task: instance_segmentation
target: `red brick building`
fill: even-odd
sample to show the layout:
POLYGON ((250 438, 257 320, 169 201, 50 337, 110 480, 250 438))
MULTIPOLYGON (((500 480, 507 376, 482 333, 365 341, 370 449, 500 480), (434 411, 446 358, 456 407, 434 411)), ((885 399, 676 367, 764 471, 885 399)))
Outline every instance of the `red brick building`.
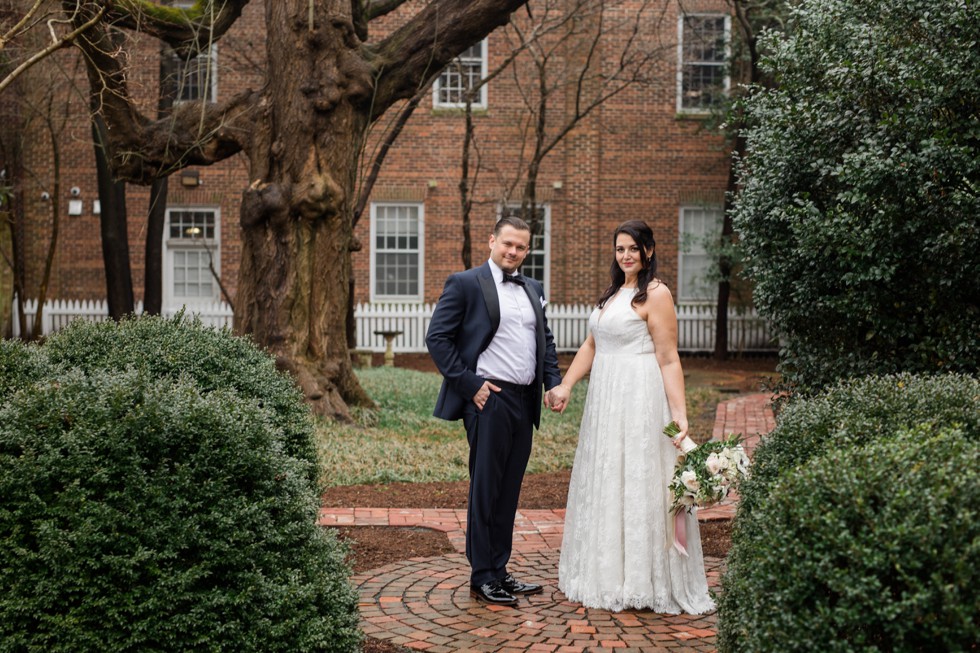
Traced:
MULTIPOLYGON (((719 229, 729 160, 723 141, 704 126, 712 97, 727 86, 725 55, 732 28, 725 0, 662 1, 649 8, 637 32, 647 52, 656 53, 642 83, 634 83, 591 112, 543 159, 536 198, 544 224, 525 271, 543 280, 552 303, 591 303, 607 282, 612 253, 611 234, 617 224, 632 217, 647 220, 656 232, 660 272, 680 302, 713 295, 698 284, 707 260, 696 241, 686 250, 680 246, 686 232, 693 238, 719 229)), ((459 189, 465 117, 458 104, 470 81, 494 71, 513 50, 513 34, 502 28, 463 54, 459 67, 444 72, 425 96, 390 151, 356 232, 364 248, 353 255, 357 302, 434 302, 448 273, 461 269, 462 230, 459 189)), ((52 63, 39 66, 20 86, 29 102, 18 111, 32 115, 24 132, 3 137, 22 148, 25 173, 18 188, 26 219, 27 296, 36 296, 52 228, 53 195, 58 194, 59 232, 48 298, 97 299, 105 296, 94 159, 83 69, 74 52, 64 51, 52 63), (56 130, 44 128, 42 99, 53 92, 52 108, 56 130), (59 148, 61 187, 56 190, 51 143, 59 148)), ((239 155, 214 166, 182 170, 171 177, 164 254, 164 303, 171 306, 221 299, 221 293, 208 268, 211 261, 233 300, 240 252, 238 226, 241 191, 249 184, 247 164, 239 155)), ((520 201, 522 148, 530 142, 519 126, 530 112, 521 98, 524 63, 492 79, 481 91, 472 117, 480 156, 469 164, 479 170, 472 212, 472 262, 477 266, 487 258, 487 237, 500 213, 520 201)), ((184 101, 205 97, 218 100, 262 84, 264 4, 253 0, 233 28, 204 56, 188 64, 173 64, 184 101)), ((161 53, 155 39, 144 37, 133 40, 130 82, 147 115, 155 115, 161 53)), ((148 188, 128 187, 129 241, 136 297, 142 296, 148 188)), ((552 99, 547 110, 557 126, 574 108, 574 89, 566 85, 552 99)), ((578 41, 565 44, 553 65, 556 72, 588 55, 586 30, 578 41)), ((604 41, 597 55, 607 71, 621 53, 625 31, 604 41)), ((628 26, 642 3, 637 1, 613 8, 602 20, 628 26)), ((366 166, 394 111, 379 122, 365 151, 366 166)))

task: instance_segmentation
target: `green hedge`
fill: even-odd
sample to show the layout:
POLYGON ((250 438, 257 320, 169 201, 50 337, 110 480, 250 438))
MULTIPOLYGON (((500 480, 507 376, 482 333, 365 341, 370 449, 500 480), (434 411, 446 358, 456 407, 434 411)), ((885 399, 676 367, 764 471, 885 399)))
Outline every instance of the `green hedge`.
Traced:
POLYGON ((174 380, 183 377, 193 378, 203 393, 225 388, 233 390, 241 397, 250 399, 268 410, 272 425, 281 433, 279 437, 286 452, 306 464, 308 478, 314 483, 317 475, 313 423, 293 380, 276 370, 274 360, 247 339, 234 337, 227 331, 206 327, 198 319, 190 320, 180 314, 170 319, 151 317, 98 323, 75 321, 66 329, 48 338, 43 348, 52 364, 85 371, 139 369, 156 378, 174 380))
POLYGON ((763 497, 778 477, 831 449, 846 450, 868 440, 889 437, 898 431, 924 424, 960 426, 967 436, 980 441, 980 379, 960 374, 930 375, 897 374, 856 379, 841 383, 813 397, 787 403, 780 412, 776 426, 754 453, 751 477, 740 486, 740 513, 752 511, 757 499, 763 497))
MULTIPOLYGON (((933 532, 939 520, 963 517, 962 506, 948 513, 940 505, 929 506, 931 494, 944 492, 943 483, 977 482, 973 447, 980 443, 980 380, 965 375, 922 376, 904 374, 847 381, 816 396, 791 402, 780 413, 776 429, 755 450, 751 477, 740 485, 740 499, 719 607, 719 648, 725 652, 784 650, 765 644, 765 639, 795 629, 801 643, 785 650, 959 650, 920 648, 907 632, 869 626, 868 632, 888 645, 840 625, 845 617, 813 593, 832 595, 831 603, 847 613, 855 603, 828 590, 826 574, 841 574, 837 588, 859 597, 871 617, 891 611, 908 618, 907 607, 890 591, 874 595, 880 563, 890 555, 905 555, 894 560, 903 567, 934 565, 934 583, 945 583, 947 569, 958 584, 970 583, 971 577, 960 565, 947 566, 952 557, 977 555, 977 530, 968 538, 962 533, 950 533, 933 548, 903 545, 896 553, 893 543, 908 540, 902 533, 933 532), (820 639, 828 631, 816 629, 810 619, 823 620, 840 629, 841 648, 825 648, 820 639), (898 520, 895 507, 907 499, 906 482, 924 497, 922 505, 898 520), (862 561, 847 562, 855 556, 840 547, 850 537, 860 541, 862 561), (920 446, 934 433, 941 433, 942 443, 920 446), (951 480, 945 477, 947 467, 961 475, 951 480), (814 605, 798 613, 807 600, 814 605), (875 480, 882 470, 886 478, 875 480)), ((929 631, 943 631, 949 624, 921 624, 917 612, 911 621, 929 631)), ((968 491, 961 500, 967 510, 974 510, 977 504, 968 491)), ((927 591, 940 594, 947 590, 937 585, 927 591)), ((955 613, 963 606, 942 607, 955 613)))
POLYGON ((350 584, 345 547, 316 523, 318 500, 313 419, 291 380, 277 371, 273 360, 247 340, 178 316, 174 319, 144 318, 98 324, 77 322, 39 346, 0 341, 0 623, 0 652, 209 651, 358 651, 360 646, 356 592, 350 584))
POLYGON ((980 485, 980 442, 966 438, 961 431, 923 426, 890 438, 819 457, 777 482, 756 508, 755 529, 741 537, 737 564, 726 573, 719 623, 719 645, 722 652, 799 652, 844 653, 860 651, 927 652, 972 651, 980 639, 980 485))
POLYGON ((20 341, 0 339, 0 404, 15 392, 46 377, 50 372, 50 365, 45 357, 36 346, 24 344, 20 341))

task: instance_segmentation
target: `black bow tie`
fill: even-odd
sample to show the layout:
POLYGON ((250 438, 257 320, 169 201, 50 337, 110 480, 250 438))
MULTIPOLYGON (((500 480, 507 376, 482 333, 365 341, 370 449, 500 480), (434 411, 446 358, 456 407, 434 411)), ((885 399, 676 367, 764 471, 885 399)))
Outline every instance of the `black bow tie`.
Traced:
POLYGON ((521 286, 525 285, 524 279, 518 274, 511 275, 503 274, 503 282, 509 282, 517 284, 521 286))

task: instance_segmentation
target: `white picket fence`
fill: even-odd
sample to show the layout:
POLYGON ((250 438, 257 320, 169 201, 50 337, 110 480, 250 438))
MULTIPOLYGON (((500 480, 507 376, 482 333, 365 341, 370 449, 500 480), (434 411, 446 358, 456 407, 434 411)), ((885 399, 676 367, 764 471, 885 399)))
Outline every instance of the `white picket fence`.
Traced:
MULTIPOLYGON (((362 303, 355 306, 357 349, 380 352, 385 350, 385 339, 381 332, 401 332, 392 340, 393 350, 400 353, 426 352, 424 337, 434 308, 434 304, 404 304, 362 303)), ((678 346, 681 351, 694 353, 714 351, 715 307, 710 304, 682 304, 677 307, 678 321, 678 346)), ((734 309, 729 312, 728 332, 729 352, 769 352, 777 350, 766 321, 757 315, 754 309, 742 310, 734 309)), ((585 305, 561 305, 549 304, 547 308, 548 319, 558 352, 575 352, 588 334, 588 320, 592 307, 585 305)), ((45 303, 42 330, 44 335, 56 332, 75 319, 102 321, 108 319, 107 301, 54 300, 45 303)), ((204 324, 220 327, 232 326, 233 314, 229 304, 221 302, 187 307, 186 314, 198 316, 204 324)), ((36 299, 25 302, 28 330, 32 329, 37 306, 36 299)), ((20 337, 16 301, 13 312, 13 337, 20 337)), ((171 316, 183 307, 172 307, 164 310, 164 315, 171 316)), ((136 313, 143 311, 139 302, 136 313)))
MULTIPOLYGON (((359 349, 381 351, 385 350, 385 340, 381 332, 401 331, 392 342, 394 352, 425 352, 424 336, 434 308, 434 304, 392 304, 374 303, 356 305, 355 310, 357 329, 357 345, 359 349)), ((677 307, 678 321, 678 348, 685 352, 710 352, 714 350, 716 306, 708 304, 684 304, 677 307)), ((752 309, 734 310, 729 311, 728 333, 729 350, 733 352, 770 352, 778 349, 772 338, 767 322, 752 309)), ((547 308, 548 321, 558 352, 575 352, 588 334, 588 319, 593 307, 586 305, 563 305, 549 304, 547 308)))
MULTIPOLYGON (((42 318, 42 334, 47 335, 59 331, 76 319, 94 322, 100 322, 109 319, 108 304, 106 300, 52 300, 45 302, 42 318)), ((233 311, 226 302, 196 304, 186 308, 186 314, 198 316, 205 325, 219 327, 227 326, 231 328, 233 321, 233 311)), ((37 299, 31 299, 24 302, 24 310, 28 333, 32 332, 37 310, 37 299)), ((12 319, 13 337, 20 337, 18 306, 16 300, 13 304, 12 319)), ((169 318, 185 307, 176 306, 163 309, 163 314, 169 318)), ((137 302, 134 311, 138 314, 143 312, 142 302, 137 302)))

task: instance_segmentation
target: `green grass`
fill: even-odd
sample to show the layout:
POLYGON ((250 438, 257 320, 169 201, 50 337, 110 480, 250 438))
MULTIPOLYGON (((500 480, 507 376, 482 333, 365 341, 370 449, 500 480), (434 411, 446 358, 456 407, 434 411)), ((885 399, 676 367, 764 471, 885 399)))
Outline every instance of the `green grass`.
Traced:
MULTIPOLYGON (((467 467, 468 449, 462 422, 450 422, 433 417, 432 412, 441 382, 440 375, 406 369, 381 367, 359 370, 358 376, 363 387, 378 404, 378 410, 355 410, 355 424, 339 424, 322 420, 318 427, 318 452, 321 464, 321 481, 324 486, 464 480, 468 478, 467 467)), ((569 408, 561 415, 543 409, 541 427, 535 434, 528 474, 568 469, 573 461, 587 384, 584 380, 575 388, 569 408)), ((710 437, 714 416, 714 407, 721 397, 719 392, 707 388, 689 387, 687 393, 692 436, 699 439, 710 437)))

